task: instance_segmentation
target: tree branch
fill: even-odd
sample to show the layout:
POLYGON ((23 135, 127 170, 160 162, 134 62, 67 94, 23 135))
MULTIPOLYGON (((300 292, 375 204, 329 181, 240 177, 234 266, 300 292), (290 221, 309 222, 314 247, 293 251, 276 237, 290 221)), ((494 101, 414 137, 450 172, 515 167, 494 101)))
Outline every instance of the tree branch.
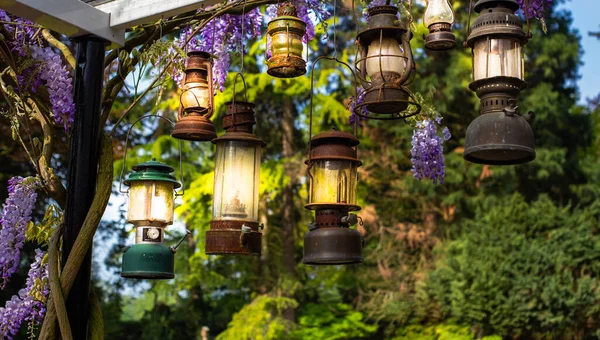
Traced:
POLYGON ((66 60, 73 70, 75 69, 75 60, 71 52, 66 45, 65 45, 53 36, 49 29, 43 29, 41 33, 42 33, 42 35, 48 43, 60 50, 66 60))
POLYGON ((28 99, 28 104, 31 108, 31 113, 36 120, 40 123, 44 135, 43 142, 42 151, 38 160, 38 164, 39 172, 46 185, 45 186, 49 195, 58 203, 60 207, 64 209, 66 206, 66 190, 58 176, 56 176, 53 170, 50 166, 50 161, 53 154, 54 128, 48 122, 33 100, 28 99))
MULTIPOLYGON (((109 200, 111 194, 113 178, 113 156, 111 140, 104 134, 101 139, 101 150, 96 193, 92 203, 79 233, 60 276, 61 286, 64 294, 67 298, 74 280, 85 257, 92 244, 93 238, 109 200)), ((42 326, 39 339, 53 339, 55 334, 57 315, 54 303, 49 303, 47 313, 42 326)))

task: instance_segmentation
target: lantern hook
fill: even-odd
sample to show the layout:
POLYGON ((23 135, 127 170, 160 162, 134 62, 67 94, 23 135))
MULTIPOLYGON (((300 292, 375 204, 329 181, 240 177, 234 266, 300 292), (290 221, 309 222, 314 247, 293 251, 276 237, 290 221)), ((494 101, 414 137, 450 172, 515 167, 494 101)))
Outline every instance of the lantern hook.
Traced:
MULTIPOLYGON (((154 114, 150 114, 141 117, 132 123, 126 134, 126 143, 124 149, 123 164, 120 175, 119 180, 119 192, 127 194, 130 190, 123 191, 122 187, 124 171, 127 164, 127 157, 128 143, 130 136, 132 130, 135 124, 146 118, 153 117, 159 118, 165 120, 170 123, 172 127, 175 125, 174 122, 167 118, 159 115, 154 114)), ((179 139, 179 166, 181 185, 181 189, 179 192, 175 191, 175 196, 184 196, 184 179, 183 175, 182 154, 182 143, 179 139)))
POLYGON ((176 253, 177 249, 181 244, 187 236, 191 234, 191 231, 186 229, 186 233, 185 234, 178 242, 175 246, 171 246, 170 249, 173 252, 171 253, 176 253))

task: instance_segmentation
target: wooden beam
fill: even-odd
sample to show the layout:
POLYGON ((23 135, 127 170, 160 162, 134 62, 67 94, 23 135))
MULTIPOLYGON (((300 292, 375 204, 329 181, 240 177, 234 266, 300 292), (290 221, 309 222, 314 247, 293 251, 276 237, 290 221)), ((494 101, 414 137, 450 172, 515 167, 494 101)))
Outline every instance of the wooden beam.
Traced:
POLYGON ((115 0, 95 5, 95 8, 110 14, 110 27, 118 29, 125 29, 136 25, 154 22, 162 18, 166 18, 183 13, 214 5, 223 1, 215 0, 115 0))
MULTIPOLYGON (((110 14, 96 8, 78 0, 0 0, 0 7, 10 13, 29 20, 59 33, 72 37, 91 34, 111 42, 120 46, 124 45, 125 39, 125 31, 121 28, 114 28, 110 26, 110 14)), ((158 2, 162 2, 165 0, 154 0, 158 2)))

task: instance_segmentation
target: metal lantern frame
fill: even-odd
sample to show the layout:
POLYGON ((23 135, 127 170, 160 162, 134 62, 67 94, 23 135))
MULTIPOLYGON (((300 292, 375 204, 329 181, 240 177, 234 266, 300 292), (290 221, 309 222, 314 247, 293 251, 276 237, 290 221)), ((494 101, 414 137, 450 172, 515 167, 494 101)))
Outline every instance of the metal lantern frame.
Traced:
POLYGON ((214 90, 212 70, 213 66, 212 57, 209 53, 200 51, 192 51, 187 53, 187 58, 183 81, 183 90, 180 96, 180 104, 177 117, 177 122, 175 125, 172 136, 177 139, 193 141, 210 141, 216 137, 216 128, 210 119, 214 111, 214 90), (206 90, 201 86, 197 85, 193 86, 187 86, 191 83, 207 83, 207 88, 208 104, 206 108, 202 106, 199 99, 195 94, 193 90, 198 89, 206 90), (185 107, 183 97, 189 93, 192 95, 196 102, 197 106, 185 107))
MULTIPOLYGON (((256 221, 252 221, 241 216, 234 219, 215 219, 215 212, 213 209, 213 219, 210 223, 210 230, 206 231, 205 254, 222 255, 261 255, 262 234, 260 231, 263 227, 256 221)), ((227 112, 222 118, 223 126, 226 131, 223 135, 212 140, 213 145, 223 141, 241 141, 262 148, 267 144, 252 133, 252 128, 255 122, 254 104, 249 102, 247 98, 247 86, 243 74, 238 72, 234 79, 232 102, 227 103, 227 112), (236 101, 236 86, 238 77, 241 78, 244 88, 244 101, 236 101)), ((215 188, 217 184, 216 171, 215 173, 215 188)), ((260 176, 259 172, 254 176, 260 176)))
MULTIPOLYGON (((280 4, 277 10, 277 16, 272 20, 268 24, 266 40, 267 44, 265 53, 269 52, 268 39, 271 39, 271 48, 273 47, 274 41, 273 36, 284 31, 287 38, 287 46, 285 55, 277 55, 273 54, 265 59, 268 67, 267 72, 271 76, 279 78, 294 78, 306 74, 306 60, 302 58, 303 43, 302 39, 306 32, 306 23, 297 16, 297 8, 290 2, 280 4), (300 53, 296 55, 290 53, 293 47, 300 49, 300 53), (299 39, 293 39, 293 35, 299 36, 299 39)), ((308 55, 308 46, 307 48, 307 57, 308 55)))
MULTIPOLYGON (((425 48, 434 51, 443 51, 453 49, 456 45, 456 38, 452 32, 452 28, 455 19, 452 23, 440 22, 436 22, 427 26, 428 34, 424 37, 425 41, 425 48)), ((457 17, 450 0, 442 0, 447 4, 452 12, 453 18, 457 17)), ((425 13, 427 12, 427 8, 431 5, 431 0, 427 0, 427 3, 425 13)))
POLYGON ((469 126, 466 133, 464 158, 470 162, 494 165, 509 165, 525 163, 535 159, 534 139, 529 115, 523 115, 519 113, 516 99, 522 89, 526 89, 527 83, 522 78, 524 74, 524 53, 523 48, 531 37, 529 22, 527 18, 527 34, 523 29, 523 24, 521 20, 514 12, 520 7, 515 0, 479 0, 469 11, 468 34, 465 46, 472 48, 473 68, 473 82, 468 86, 480 99, 480 114, 469 126), (474 48, 476 43, 487 38, 488 50, 491 50, 491 39, 504 39, 517 40, 521 48, 519 58, 520 78, 507 75, 489 76, 489 55, 486 59, 486 78, 476 79, 475 54, 474 48), (471 16, 472 10, 480 14, 471 27, 471 16))
POLYGON ((415 65, 410 44, 412 34, 407 24, 401 22, 395 18, 398 12, 398 7, 386 5, 369 8, 370 18, 368 28, 357 34, 356 43, 358 47, 356 52, 355 65, 356 74, 361 83, 364 90, 364 102, 357 105, 354 110, 355 114, 365 119, 388 120, 405 119, 420 113, 421 108, 411 91, 406 87, 414 80, 415 70, 415 65), (403 58, 405 66, 401 73, 396 75, 386 75, 381 65, 383 57, 403 58), (383 38, 391 38, 398 42, 403 55, 381 54, 383 38), (375 84, 373 79, 368 79, 366 62, 371 59, 379 59, 379 72, 377 82, 381 84, 375 84), (368 56, 368 48, 375 39, 379 39, 379 55, 368 56), (365 110, 370 113, 364 115, 365 110))
POLYGON ((309 124, 309 148, 307 164, 307 174, 309 178, 309 203, 305 205, 306 209, 315 211, 315 222, 309 224, 309 229, 304 238, 304 250, 303 263, 311 265, 331 265, 354 264, 363 262, 362 252, 363 242, 362 235, 356 230, 349 227, 363 221, 357 215, 350 213, 362 209, 358 204, 334 202, 316 203, 312 202, 315 179, 311 171, 319 160, 346 161, 351 162, 357 169, 362 163, 358 158, 357 149, 359 141, 355 136, 357 132, 357 123, 354 124, 354 134, 338 131, 323 132, 314 136, 312 134, 314 78, 314 67, 321 60, 331 60, 348 68, 353 76, 356 86, 356 76, 351 66, 337 58, 322 56, 315 60, 311 69, 311 82, 309 124))
MULTIPOLYGON (((170 223, 149 223, 150 225, 133 225, 136 229, 136 245, 127 248, 123 256, 123 260, 121 276, 126 278, 149 279, 170 279, 174 277, 174 255, 185 236, 174 246, 169 247, 164 245, 164 230, 170 223), (158 235, 147 236, 154 229, 158 229, 158 235)), ((165 120, 173 126, 173 122, 167 118, 162 116, 152 114, 143 116, 136 120, 129 129, 126 136, 122 168, 119 179, 119 193, 129 194, 129 190, 123 190, 123 184, 127 185, 134 181, 140 182, 147 181, 172 182, 175 189, 182 187, 180 191, 174 190, 173 199, 184 195, 184 182, 182 164, 182 144, 179 140, 179 163, 180 181, 170 174, 174 169, 163 163, 152 161, 135 165, 133 169, 140 172, 133 173, 127 180, 123 180, 127 159, 128 144, 133 127, 139 122, 147 118, 157 118, 165 120), (145 169, 151 169, 144 173, 145 169)), ((133 202, 129 201, 129 210, 133 202)), ((192 232, 186 231, 186 236, 192 232)))

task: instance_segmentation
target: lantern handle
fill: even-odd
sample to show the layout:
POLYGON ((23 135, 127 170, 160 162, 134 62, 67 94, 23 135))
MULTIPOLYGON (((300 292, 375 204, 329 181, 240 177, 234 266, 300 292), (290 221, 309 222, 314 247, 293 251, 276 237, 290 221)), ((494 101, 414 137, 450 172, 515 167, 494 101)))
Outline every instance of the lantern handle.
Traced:
MULTIPOLYGON (((127 164, 127 157, 128 143, 131 132, 135 124, 146 118, 153 117, 163 119, 170 123, 173 128, 175 124, 173 121, 165 117, 158 115, 154 114, 150 114, 141 117, 132 123, 126 134, 126 142, 124 150, 123 163, 119 179, 119 193, 128 193, 130 190, 123 191, 122 188, 124 171, 127 164)), ((184 195, 184 182, 182 160, 182 143, 179 139, 179 165, 181 185, 181 189, 179 192, 175 191, 175 195, 176 197, 184 195)))
MULTIPOLYGON (((310 98, 309 121, 309 139, 308 152, 309 150, 307 172, 312 179, 310 171, 312 164, 311 154, 312 148, 312 142, 311 144, 312 136, 313 107, 314 87, 314 69, 316 65, 319 61, 323 59, 330 60, 334 61, 344 66, 349 69, 354 79, 354 84, 355 98, 358 94, 357 87, 358 87, 357 78, 355 73, 351 66, 347 63, 338 59, 337 57, 319 56, 314 62, 311 67, 310 84, 310 98)), ((354 128, 354 133, 356 136, 358 123, 355 119, 354 128)))
POLYGON ((468 19, 467 30, 467 40, 464 41, 463 45, 464 47, 468 47, 467 42, 469 35, 470 37, 471 31, 471 20, 473 4, 473 0, 470 0, 469 5, 468 19))
POLYGON ((235 109, 235 104, 236 100, 235 100, 237 92, 236 87, 238 76, 241 78, 243 86, 244 86, 244 101, 248 103, 247 90, 247 86, 243 73, 239 72, 235 75, 233 83, 233 88, 232 105, 233 103, 235 109))

